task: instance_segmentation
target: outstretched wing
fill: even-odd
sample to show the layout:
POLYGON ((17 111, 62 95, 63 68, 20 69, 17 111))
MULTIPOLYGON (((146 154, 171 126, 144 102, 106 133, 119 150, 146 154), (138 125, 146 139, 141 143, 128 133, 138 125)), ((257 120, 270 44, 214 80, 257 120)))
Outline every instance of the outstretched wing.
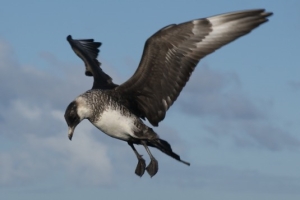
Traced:
POLYGON ((101 46, 101 42, 96 42, 95 43, 93 39, 88 39, 76 40, 72 39, 71 35, 67 36, 67 40, 70 44, 73 50, 77 55, 77 56, 81 58, 85 64, 86 69, 85 74, 88 76, 92 76, 94 77, 94 81, 92 89, 112 89, 118 86, 112 82, 112 78, 104 72, 103 71, 100 67, 101 63, 97 60, 98 52, 99 54, 99 49, 97 49, 101 46))
POLYGON ((125 95, 134 96, 133 104, 136 104, 139 113, 147 118, 152 125, 157 126, 160 121, 164 119, 166 112, 176 99, 185 85, 198 62, 202 58, 223 46, 248 33, 252 30, 268 20, 267 18, 273 14, 262 9, 256 10, 250 10, 228 13, 206 18, 193 20, 183 23, 177 25, 173 24, 163 28, 150 37, 145 44, 144 51, 139 66, 133 76, 127 81, 115 89, 125 95))

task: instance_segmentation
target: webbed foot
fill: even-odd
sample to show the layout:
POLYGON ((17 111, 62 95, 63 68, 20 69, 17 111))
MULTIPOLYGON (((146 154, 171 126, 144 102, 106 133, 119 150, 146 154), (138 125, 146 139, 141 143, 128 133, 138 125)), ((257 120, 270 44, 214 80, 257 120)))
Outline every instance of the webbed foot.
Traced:
POLYGON ((145 171, 146 166, 145 161, 142 157, 141 155, 138 159, 138 163, 135 170, 135 174, 141 177, 142 177, 145 171))
POLYGON ((150 176, 153 177, 158 171, 158 161, 153 157, 151 160, 151 161, 147 167, 146 168, 147 171, 150 176))

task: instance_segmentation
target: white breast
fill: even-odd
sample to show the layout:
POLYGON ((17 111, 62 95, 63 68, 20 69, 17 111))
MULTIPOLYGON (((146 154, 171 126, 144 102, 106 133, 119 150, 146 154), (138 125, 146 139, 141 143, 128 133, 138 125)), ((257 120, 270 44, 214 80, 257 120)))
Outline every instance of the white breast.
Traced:
POLYGON ((130 136, 135 137, 134 132, 135 127, 134 123, 134 119, 135 118, 122 115, 119 110, 114 110, 116 109, 109 108, 104 111, 101 115, 100 119, 99 119, 95 122, 94 123, 95 126, 103 132, 112 137, 127 141, 130 137, 130 136))

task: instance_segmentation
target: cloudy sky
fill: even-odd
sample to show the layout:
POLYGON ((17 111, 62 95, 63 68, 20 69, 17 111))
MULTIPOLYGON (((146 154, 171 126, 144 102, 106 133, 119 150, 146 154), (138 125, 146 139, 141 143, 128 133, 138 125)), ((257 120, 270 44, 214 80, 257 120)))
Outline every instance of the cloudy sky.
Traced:
MULTIPOLYGON (((148 1, 74 1, 0 0, 0 198, 8 200, 97 199, 175 199, 192 198, 214 200, 220 199, 241 200, 277 200, 281 199, 298 200, 300 196, 300 124, 300 63, 299 59, 300 45, 300 2, 296 0, 284 1, 262 0, 233 0, 229 2, 221 0, 167 1, 158 0, 148 1), (172 23, 177 23, 226 12, 253 8, 265 8, 274 13, 269 22, 243 37, 203 59, 197 67, 190 81, 168 113, 166 118, 156 130, 162 138, 170 142, 174 151, 181 155, 182 159, 191 162, 190 168, 153 149, 153 153, 159 161, 160 170, 152 179, 146 173, 141 179, 133 173, 138 161, 129 146, 124 142, 110 138, 100 132, 87 121, 82 122, 77 128, 72 142, 67 139, 67 126, 63 117, 66 106, 78 95, 89 89, 92 83, 91 78, 85 77, 83 63, 73 52, 66 40, 66 36, 70 34, 75 38, 92 38, 103 43, 99 59, 104 70, 112 76, 117 83, 121 83, 131 76, 138 65, 145 40, 160 28, 172 23)), ((138 148, 149 162, 144 148, 138 148)))

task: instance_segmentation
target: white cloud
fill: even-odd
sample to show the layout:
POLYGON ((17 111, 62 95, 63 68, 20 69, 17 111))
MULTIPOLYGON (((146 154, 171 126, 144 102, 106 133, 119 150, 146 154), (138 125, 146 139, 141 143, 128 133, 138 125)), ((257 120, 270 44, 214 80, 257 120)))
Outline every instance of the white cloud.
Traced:
MULTIPOLYGON (((77 81, 80 78, 71 76, 65 80, 61 79, 54 69, 60 67, 59 71, 68 70, 68 66, 62 63, 56 62, 57 66, 54 66, 53 73, 37 69, 33 67, 20 65, 15 61, 13 51, 7 43, 0 41, 0 75, 1 81, 0 90, 1 94, 0 105, 1 110, 0 115, 1 139, 0 144, 2 148, 0 155, 0 185, 4 186, 17 185, 24 185, 31 183, 41 182, 42 178, 48 179, 56 175, 58 171, 67 175, 66 183, 73 182, 86 185, 110 185, 112 182, 111 166, 110 161, 107 156, 107 146, 96 140, 91 133, 92 129, 91 124, 83 123, 77 128, 74 139, 71 143, 67 137, 67 126, 64 120, 64 110, 69 102, 68 96, 74 97, 78 95, 78 91, 82 91, 86 90, 87 85, 77 81)), ((77 74, 82 76, 83 72, 77 74)))
POLYGON ((79 184, 90 185, 99 185, 103 184, 106 185, 112 183, 112 176, 111 171, 112 167, 109 159, 107 156, 107 146, 98 141, 92 136, 91 131, 91 125, 88 123, 82 123, 76 130, 73 141, 69 141, 67 137, 67 131, 62 131, 61 134, 55 136, 39 138, 33 135, 30 136, 28 140, 29 145, 34 146, 40 150, 40 151, 44 151, 51 155, 56 155, 50 159, 56 160, 56 166, 61 167, 63 171, 69 175, 68 178, 72 180, 76 180, 79 184))
POLYGON ((5 186, 34 182, 42 177, 55 175, 55 171, 58 170, 68 175, 67 177, 72 183, 75 179, 79 185, 110 185, 112 182, 111 166, 110 161, 107 156, 107 147, 103 144, 95 139, 91 133, 91 125, 88 123, 82 123, 78 128, 72 142, 67 139, 67 130, 60 130, 59 134, 40 135, 37 133, 28 134, 22 139, 22 143, 17 148, 12 151, 5 151, 0 154, 0 184, 5 186))
POLYGON ((20 114, 23 117, 28 119, 29 120, 36 120, 41 116, 41 112, 43 112, 36 106, 31 106, 24 103, 23 101, 19 100, 16 100, 12 101, 12 106, 15 110, 15 112, 20 114))

